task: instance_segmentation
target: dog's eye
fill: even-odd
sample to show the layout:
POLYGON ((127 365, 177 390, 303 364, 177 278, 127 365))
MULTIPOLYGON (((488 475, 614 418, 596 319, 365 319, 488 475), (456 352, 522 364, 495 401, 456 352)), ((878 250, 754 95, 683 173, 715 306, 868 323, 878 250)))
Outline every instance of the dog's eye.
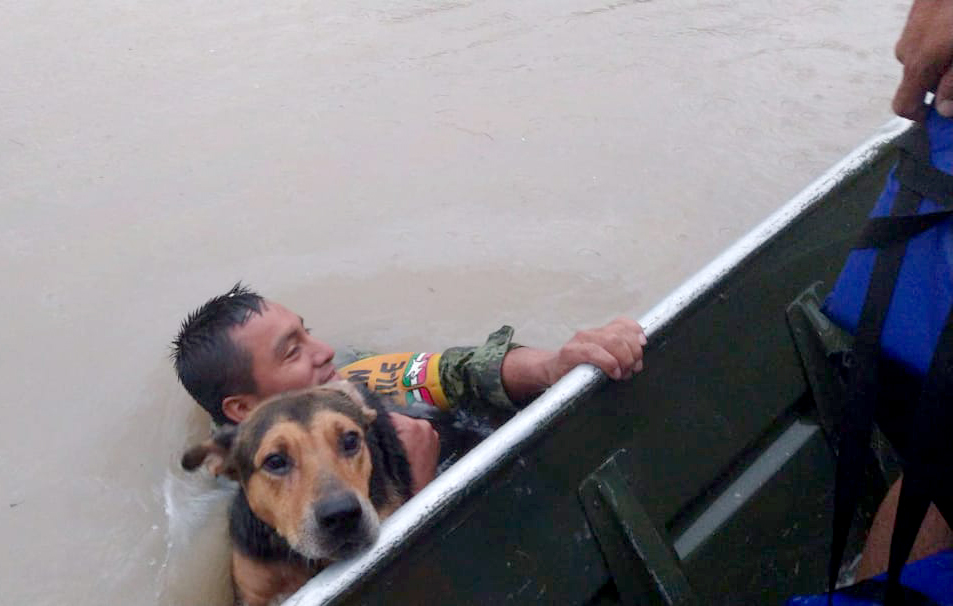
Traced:
POLYGON ((343 452, 348 455, 354 455, 359 451, 361 444, 361 439, 359 433, 355 431, 348 431, 341 436, 341 447, 343 452))
POLYGON ((265 458, 261 467, 270 473, 277 475, 283 475, 292 469, 290 462, 284 455, 278 454, 271 454, 265 458))

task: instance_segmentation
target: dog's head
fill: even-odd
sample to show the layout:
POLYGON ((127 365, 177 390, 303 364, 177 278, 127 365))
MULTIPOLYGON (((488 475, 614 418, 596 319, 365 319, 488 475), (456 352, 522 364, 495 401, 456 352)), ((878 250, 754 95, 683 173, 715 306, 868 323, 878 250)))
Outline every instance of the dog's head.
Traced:
POLYGON ((361 393, 349 383, 342 381, 275 396, 263 403, 240 425, 222 428, 210 439, 190 449, 182 458, 183 468, 193 471, 204 463, 215 473, 222 473, 239 481, 254 514, 281 535, 294 550, 307 558, 335 560, 346 558, 376 541, 380 519, 370 500, 369 487, 373 464, 366 436, 378 413, 367 405, 361 393))

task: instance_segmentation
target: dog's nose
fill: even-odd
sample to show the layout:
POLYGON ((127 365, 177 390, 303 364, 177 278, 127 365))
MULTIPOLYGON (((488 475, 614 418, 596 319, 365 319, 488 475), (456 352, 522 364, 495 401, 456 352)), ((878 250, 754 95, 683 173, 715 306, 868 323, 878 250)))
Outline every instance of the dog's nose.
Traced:
POLYGON ((322 530, 334 534, 347 534, 357 529, 362 516, 362 511, 360 503, 352 493, 346 493, 325 500, 316 507, 316 515, 322 530))

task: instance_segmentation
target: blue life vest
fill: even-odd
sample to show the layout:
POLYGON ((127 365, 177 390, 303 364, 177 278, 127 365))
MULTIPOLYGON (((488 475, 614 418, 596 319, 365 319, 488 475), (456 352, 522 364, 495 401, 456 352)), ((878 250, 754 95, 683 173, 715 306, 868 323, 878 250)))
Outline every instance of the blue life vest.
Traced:
POLYGON ((836 323, 854 334, 853 361, 848 370, 847 397, 838 434, 832 553, 828 571, 829 588, 834 586, 856 506, 861 494, 873 424, 880 419, 885 425, 880 426, 902 457, 905 477, 899 494, 898 511, 892 538, 885 603, 891 606, 909 602, 901 593, 900 575, 922 520, 932 501, 947 521, 953 521, 953 483, 948 472, 953 466, 953 450, 947 447, 953 429, 953 272, 953 122, 931 110, 925 125, 912 128, 898 142, 900 156, 825 306, 825 313, 836 323), (893 360, 912 376, 919 377, 917 392, 892 395, 882 389, 888 360, 893 360))
MULTIPOLYGON (((906 253, 894 287, 893 296, 881 334, 881 347, 887 355, 920 375, 925 375, 929 368, 938 339, 953 306, 953 219, 947 219, 908 240, 906 253)), ((825 302, 824 311, 835 323, 852 333, 856 331, 868 289, 877 251, 873 248, 852 250, 832 292, 825 302)), ((953 121, 932 111, 925 125, 930 143, 930 159, 934 167, 953 175, 953 121)), ((890 173, 887 183, 870 216, 885 217, 890 215, 900 185, 896 168, 890 173)), ((942 210, 943 206, 925 197, 916 213, 923 214, 942 210)))

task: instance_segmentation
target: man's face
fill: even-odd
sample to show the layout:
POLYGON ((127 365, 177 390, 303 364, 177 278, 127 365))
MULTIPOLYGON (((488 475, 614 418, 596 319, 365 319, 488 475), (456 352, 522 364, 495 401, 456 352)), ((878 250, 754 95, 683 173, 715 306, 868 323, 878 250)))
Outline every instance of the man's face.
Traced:
POLYGON ((333 364, 334 350, 327 344, 312 337, 304 326, 303 319, 278 303, 263 302, 261 314, 252 313, 245 324, 234 327, 230 332, 231 338, 252 357, 252 374, 258 389, 254 397, 258 402, 282 392, 322 384, 340 377, 333 364))

